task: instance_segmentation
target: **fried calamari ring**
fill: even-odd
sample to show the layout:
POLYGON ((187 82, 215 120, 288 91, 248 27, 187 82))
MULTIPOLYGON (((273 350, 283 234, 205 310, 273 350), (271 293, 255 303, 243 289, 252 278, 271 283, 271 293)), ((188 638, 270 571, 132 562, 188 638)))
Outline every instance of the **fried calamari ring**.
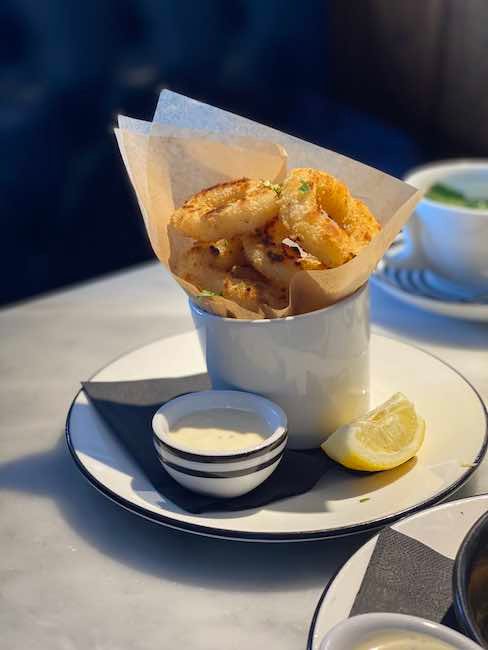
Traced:
POLYGON ((358 199, 353 199, 353 206, 344 222, 342 226, 362 247, 368 244, 381 229, 380 225, 366 204, 362 201, 358 199))
POLYGON ((251 273, 245 278, 243 273, 238 271, 243 267, 237 267, 231 271, 225 271, 212 265, 213 254, 209 252, 208 244, 194 244, 190 250, 180 255, 174 269, 176 275, 196 286, 200 291, 208 291, 224 297, 251 311, 259 312, 262 305, 266 304, 279 310, 288 304, 288 297, 287 292, 276 289, 266 284, 265 279, 260 276, 257 280, 256 273, 253 269, 248 269, 251 273))
POLYGON ((236 236, 243 235, 263 226, 278 214, 279 208, 277 193, 271 186, 260 181, 244 179, 219 184, 203 190, 192 197, 173 213, 171 221, 175 228, 185 235, 200 241, 211 242, 221 239, 230 239, 236 236))
POLYGON ((206 290, 218 294, 222 293, 226 272, 211 265, 212 255, 209 251, 209 245, 196 244, 190 250, 180 253, 177 259, 173 269, 176 275, 196 286, 201 290, 206 290))
POLYGON ((218 269, 228 271, 233 268, 232 267, 245 264, 245 257, 243 249, 242 241, 238 236, 231 239, 222 239, 207 245, 210 256, 208 258, 209 264, 218 269))
POLYGON ((251 311, 258 311, 264 303, 276 309, 281 309, 287 306, 288 302, 288 293, 286 290, 282 291, 268 285, 264 281, 260 281, 236 277, 231 273, 225 277, 222 295, 251 311))
POLYGON ((282 240, 288 240, 289 232, 281 221, 277 219, 259 232, 253 235, 244 236, 242 240, 245 254, 250 264, 260 273, 276 285, 280 287, 288 288, 293 276, 301 270, 320 270, 326 267, 314 257, 302 257, 299 248, 285 242, 282 240))
POLYGON ((355 242, 324 211, 319 198, 317 171, 307 169, 296 169, 291 172, 284 182, 281 194, 281 202, 280 217, 293 236, 303 248, 330 268, 336 267, 350 260, 354 255, 357 249, 355 242))
POLYGON ((347 186, 341 181, 330 174, 319 170, 297 169, 294 172, 301 176, 307 172, 313 171, 317 182, 319 202, 323 210, 362 247, 368 243, 381 228, 376 219, 364 202, 352 196, 347 186))
POLYGON ((280 217, 294 235, 298 242, 310 253, 318 258, 328 267, 336 267, 350 260, 381 228, 364 203, 352 197, 346 185, 327 173, 307 168, 298 168, 291 171, 282 187, 280 217))

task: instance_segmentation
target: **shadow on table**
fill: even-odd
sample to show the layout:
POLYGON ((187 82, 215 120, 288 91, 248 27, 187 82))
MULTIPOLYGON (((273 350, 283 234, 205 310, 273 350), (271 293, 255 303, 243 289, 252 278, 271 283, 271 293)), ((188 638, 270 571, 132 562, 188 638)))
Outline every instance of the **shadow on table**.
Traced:
POLYGON ((429 313, 413 306, 404 304, 395 298, 388 295, 378 287, 370 286, 370 293, 373 324, 383 327, 397 334, 398 338, 413 338, 420 342, 431 343, 449 346, 456 348, 486 349, 488 337, 488 327, 486 323, 480 323, 452 318, 429 313))
POLYGON ((36 494, 52 499, 58 506, 60 514, 84 539, 102 552, 120 562, 152 575, 164 577, 180 583, 191 583, 216 589, 262 591, 291 590, 324 585, 332 567, 339 566, 368 538, 364 535, 333 541, 298 543, 268 543, 234 542, 203 537, 177 531, 152 523, 125 511, 105 498, 83 479, 70 457, 62 435, 56 446, 48 452, 30 455, 0 466, 0 489, 36 494))

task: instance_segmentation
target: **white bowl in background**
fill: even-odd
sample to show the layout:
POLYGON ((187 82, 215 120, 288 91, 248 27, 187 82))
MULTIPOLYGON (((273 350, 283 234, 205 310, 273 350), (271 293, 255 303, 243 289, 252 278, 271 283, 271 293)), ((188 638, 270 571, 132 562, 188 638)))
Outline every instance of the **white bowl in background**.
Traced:
POLYGON ((260 396, 240 391, 220 390, 210 390, 183 395, 171 400, 160 407, 153 417, 153 441, 161 463, 169 474, 179 483, 192 491, 216 497, 229 498, 240 496, 253 490, 271 475, 278 465, 283 455, 287 441, 287 418, 282 409, 271 401, 260 396), (261 417, 269 428, 270 434, 261 444, 235 451, 209 451, 189 448, 176 442, 169 432, 174 424, 185 415, 212 409, 226 409, 248 411, 261 417))
MULTIPOLYGON (((412 265, 421 266, 426 265, 434 271, 454 282, 481 292, 488 291, 488 210, 471 208, 439 202, 425 198, 417 205, 415 214, 405 228, 408 244, 407 249, 400 262, 411 260, 412 265)), ((472 198, 488 198, 488 160, 454 160, 432 163, 412 170, 403 178, 409 184, 421 190, 427 191, 434 183, 445 183, 472 198)))

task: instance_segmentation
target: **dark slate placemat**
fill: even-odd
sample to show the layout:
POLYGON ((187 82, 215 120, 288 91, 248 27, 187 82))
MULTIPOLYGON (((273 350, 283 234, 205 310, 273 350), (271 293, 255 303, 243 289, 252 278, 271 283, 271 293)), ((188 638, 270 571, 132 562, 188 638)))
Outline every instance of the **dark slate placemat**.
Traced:
POLYGON ((435 622, 441 622, 457 629, 456 622, 451 609, 452 601, 452 574, 454 562, 421 542, 390 528, 386 528, 380 534, 349 616, 373 612, 389 612, 405 614, 426 618, 435 622))
POLYGON ((334 464, 320 449, 306 452, 286 450, 278 467, 268 479, 250 493, 231 499, 219 499, 193 493, 179 485, 164 469, 159 460, 153 445, 151 421, 156 410, 165 402, 179 395, 209 389, 210 383, 207 374, 186 377, 117 382, 83 382, 83 389, 93 405, 112 431, 158 492, 184 510, 195 514, 213 511, 237 511, 260 507, 278 500, 302 494, 310 490, 334 464))

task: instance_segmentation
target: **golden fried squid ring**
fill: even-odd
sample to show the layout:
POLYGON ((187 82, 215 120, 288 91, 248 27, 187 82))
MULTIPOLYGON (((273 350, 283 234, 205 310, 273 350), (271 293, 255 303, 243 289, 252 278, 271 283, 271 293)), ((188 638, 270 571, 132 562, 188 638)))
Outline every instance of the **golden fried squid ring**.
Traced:
POLYGON ((288 305, 288 292, 285 290, 281 291, 267 284, 262 280, 260 281, 236 277, 233 277, 233 272, 225 277, 222 295, 226 298, 235 302, 248 310, 258 312, 263 303, 268 305, 276 309, 282 309, 288 305))
POLYGON ((308 169, 294 169, 286 179, 282 187, 280 217, 300 245, 330 268, 338 266, 350 260, 355 254, 357 246, 353 240, 325 212, 320 202, 318 189, 319 179, 316 171, 308 169))
POLYGON ((326 267, 314 257, 302 257, 299 248, 282 241, 289 238, 289 232, 281 220, 277 219, 260 231, 253 235, 244 236, 242 240, 245 254, 250 264, 259 272, 276 285, 280 287, 288 288, 292 278, 298 272, 302 270, 318 270, 326 267))
POLYGON ((364 202, 358 199, 353 199, 353 206, 348 215, 342 227, 362 246, 367 245, 377 233, 381 230, 381 226, 364 202))
POLYGON ((231 271, 225 271, 212 265, 214 255, 209 250, 208 244, 195 244, 190 250, 180 255, 176 263, 174 271, 178 276, 196 286, 202 291, 208 291, 222 296, 234 302, 251 311, 259 312, 263 303, 277 309, 284 308, 288 303, 288 296, 286 291, 282 291, 267 285, 264 278, 257 279, 256 273, 253 269, 249 269, 250 272, 246 278, 241 266, 231 271))
POLYGON ((200 241, 211 242, 221 239, 229 239, 252 231, 263 226, 278 214, 279 208, 277 193, 271 186, 260 181, 244 179, 219 184, 201 191, 188 200, 172 214, 171 222, 181 233, 200 241))
POLYGON ((336 267, 350 260, 379 230, 380 226, 364 204, 351 196, 349 190, 342 182, 323 172, 307 168, 298 168, 291 171, 282 187, 280 217, 293 234, 295 239, 310 253, 316 257, 328 267, 336 267))
POLYGON ((243 249, 242 240, 238 237, 230 239, 222 239, 207 245, 210 256, 208 258, 209 264, 218 269, 226 271, 237 265, 243 265, 246 261, 243 249))
POLYGON ((292 170, 302 177, 304 172, 313 172, 317 181, 317 188, 320 205, 324 211, 362 247, 368 243, 381 228, 374 216, 364 202, 351 196, 347 186, 341 181, 328 173, 316 170, 302 169, 292 170))

